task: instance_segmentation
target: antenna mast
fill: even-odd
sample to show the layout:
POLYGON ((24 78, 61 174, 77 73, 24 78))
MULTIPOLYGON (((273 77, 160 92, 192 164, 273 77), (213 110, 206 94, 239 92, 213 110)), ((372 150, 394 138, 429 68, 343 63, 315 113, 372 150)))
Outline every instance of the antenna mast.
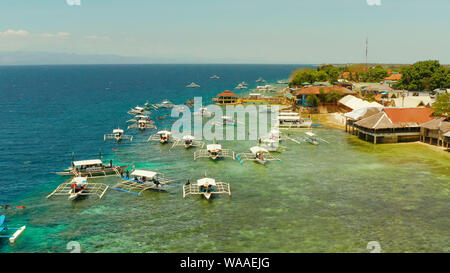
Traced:
POLYGON ((366 38, 366 50, 365 54, 366 60, 365 59, 366 63, 366 72, 368 69, 368 38, 366 38))

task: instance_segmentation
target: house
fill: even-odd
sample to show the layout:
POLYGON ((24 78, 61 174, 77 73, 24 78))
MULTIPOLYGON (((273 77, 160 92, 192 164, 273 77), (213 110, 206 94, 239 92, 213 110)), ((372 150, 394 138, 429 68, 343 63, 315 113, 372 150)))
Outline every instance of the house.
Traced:
POLYGON ((389 103, 390 106, 395 107, 404 107, 408 108, 423 107, 431 107, 434 101, 430 96, 402 96, 398 98, 392 98, 389 103))
POLYGON ((382 107, 363 107, 365 108, 360 108, 344 114, 345 122, 345 131, 354 134, 358 131, 356 129, 355 131, 354 123, 358 121, 366 118, 376 114, 382 111, 382 107))
POLYGON ((393 85, 398 82, 398 81, 402 79, 402 74, 391 74, 391 75, 385 78, 384 79, 384 84, 386 84, 391 87, 393 85))
MULTIPOLYGON (((421 128, 420 141, 444 147, 445 143, 445 134, 450 132, 450 122, 447 118, 443 117, 438 117, 420 125, 421 128)), ((446 144, 448 148, 448 141, 446 144)))
POLYGON ((217 104, 233 104, 237 103, 238 97, 239 96, 235 94, 229 90, 225 90, 225 91, 219 94, 214 98, 213 97, 213 102, 215 102, 217 104))
POLYGON ((388 143, 408 141, 415 141, 420 140, 421 129, 420 124, 427 122, 433 119, 432 115, 433 110, 429 108, 384 108, 382 111, 369 117, 360 120, 354 123, 355 128, 359 137, 372 142, 375 144, 378 142, 388 143))
POLYGON ((444 139, 444 144, 445 142, 444 146, 446 147, 447 151, 449 151, 450 135, 450 131, 448 132, 443 135, 444 139))
POLYGON ((355 110, 361 109, 362 108, 373 107, 377 107, 381 108, 384 106, 375 102, 369 102, 356 97, 352 95, 347 95, 342 98, 338 101, 338 105, 341 111, 348 112, 355 110))
POLYGON ((312 107, 306 101, 307 97, 311 95, 317 95, 315 96, 321 95, 321 91, 323 94, 327 94, 333 90, 341 91, 344 94, 354 94, 354 92, 344 87, 338 86, 313 86, 305 88, 292 92, 295 97, 296 96, 297 101, 297 105, 300 105, 304 107, 312 107))

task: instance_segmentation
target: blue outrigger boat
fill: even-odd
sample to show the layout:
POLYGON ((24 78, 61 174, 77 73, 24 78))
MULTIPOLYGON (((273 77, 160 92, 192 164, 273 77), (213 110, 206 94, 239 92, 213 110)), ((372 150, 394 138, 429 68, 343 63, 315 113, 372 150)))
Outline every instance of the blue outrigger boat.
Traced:
POLYGON ((6 216, 5 215, 1 215, 0 218, 0 238, 8 238, 10 242, 10 244, 14 244, 14 243, 19 236, 23 233, 26 228, 26 226, 23 226, 19 228, 12 228, 7 226, 5 222, 6 218, 6 216), (9 230, 11 230, 16 231, 11 235, 10 235, 9 230))

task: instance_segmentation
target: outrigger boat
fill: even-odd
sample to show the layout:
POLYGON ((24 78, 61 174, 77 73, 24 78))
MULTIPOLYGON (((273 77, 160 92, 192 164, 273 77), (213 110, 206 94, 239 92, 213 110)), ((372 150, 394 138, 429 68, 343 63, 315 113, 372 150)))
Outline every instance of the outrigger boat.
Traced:
POLYGON ((110 187, 102 183, 87 183, 87 177, 75 177, 68 182, 63 183, 60 185, 51 193, 46 197, 48 199, 54 196, 68 196, 68 200, 72 201, 77 199, 82 196, 87 196, 94 195, 101 199, 109 188, 110 187))
POLYGON ((156 106, 159 108, 171 108, 175 107, 175 104, 171 102, 172 101, 165 99, 167 100, 164 100, 156 106))
POLYGON ((280 141, 278 139, 274 138, 265 138, 260 140, 260 146, 266 149, 270 152, 277 152, 287 149, 283 146, 279 145, 280 141))
POLYGON ((217 182, 212 178, 205 177, 196 181, 198 182, 194 184, 187 184, 183 186, 183 198, 189 195, 202 195, 209 200, 213 194, 227 194, 231 197, 231 191, 229 183, 223 182, 217 182))
POLYGON ((164 177, 162 173, 146 170, 135 169, 130 175, 134 178, 122 177, 122 181, 115 185, 112 189, 136 194, 141 197, 143 191, 148 190, 167 191, 168 186, 166 185, 173 181, 164 177))
POLYGON ((227 116, 223 116, 221 117, 222 121, 223 126, 224 125, 228 125, 233 126, 237 125, 237 119, 236 121, 233 117, 227 116))
POLYGON ((198 88, 201 86, 193 82, 191 83, 185 87, 189 88, 198 88))
POLYGON ((0 238, 5 238, 9 239, 10 244, 14 244, 16 240, 20 237, 25 230, 27 226, 23 226, 19 228, 15 227, 8 227, 6 223, 5 224, 6 218, 6 216, 5 215, 1 215, 0 218, 0 238), (15 231, 11 236, 9 230, 14 231, 15 231))
POLYGON ((209 110, 205 107, 201 107, 197 112, 194 112, 194 114, 195 116, 210 117, 214 114, 213 113, 208 111, 209 110))
POLYGON ((163 131, 160 131, 155 134, 150 136, 147 141, 158 141, 162 144, 166 144, 170 142, 171 141, 171 137, 170 139, 172 133, 171 132, 166 130, 161 130, 163 131))
POLYGON ((92 160, 73 161, 72 159, 71 167, 62 172, 57 172, 57 174, 65 176, 82 176, 92 178, 98 177, 115 176, 120 176, 120 173, 125 169, 129 167, 129 165, 125 166, 114 166, 111 159, 109 166, 103 164, 102 159, 90 159, 92 160))
POLYGON ((326 143, 330 143, 329 142, 316 136, 314 133, 310 132, 306 132, 304 137, 303 140, 304 141, 314 145, 319 145, 320 140, 321 141, 326 143))
POLYGON ((199 158, 211 158, 212 160, 216 160, 218 159, 227 157, 235 159, 235 154, 232 150, 226 149, 222 149, 222 146, 219 144, 208 144, 206 149, 202 149, 198 151, 194 152, 194 160, 198 159, 199 158))
POLYGON ((265 80, 261 77, 260 77, 255 81, 258 82, 266 82, 266 80, 265 80))
POLYGON ((204 144, 204 142, 200 141, 196 141, 194 136, 190 135, 185 135, 180 139, 176 140, 171 148, 173 148, 177 146, 183 146, 187 149, 193 147, 198 147, 203 148, 204 144))
POLYGON ((146 108, 140 106, 136 106, 136 107, 130 109, 127 113, 131 115, 148 114, 150 114, 150 112, 145 109, 146 108))
POLYGON ((250 148, 250 153, 240 153, 236 155, 236 157, 242 165, 244 160, 245 161, 254 161, 264 165, 264 164, 268 162, 268 161, 279 160, 279 159, 270 154, 270 152, 266 149, 262 147, 258 146, 255 146, 250 148))
POLYGON ((157 129, 157 127, 155 126, 153 121, 148 119, 138 119, 137 122, 133 124, 128 126, 128 129, 136 128, 142 131, 148 129, 157 129))
POLYGON ((306 120, 301 117, 300 114, 292 112, 282 112, 278 115, 277 119, 279 128, 289 129, 294 128, 311 128, 312 124, 312 120, 306 120))
POLYGON ((137 114, 139 115, 135 115, 132 119, 125 121, 128 123, 133 122, 135 123, 140 120, 146 120, 150 121, 150 116, 146 115, 137 114))
POLYGON ((115 139, 117 142, 123 140, 127 140, 132 141, 133 137, 134 136, 128 135, 124 135, 124 130, 119 128, 115 129, 114 128, 112 134, 105 134, 104 137, 104 141, 106 141, 108 139, 115 139))
POLYGON ((239 83, 234 89, 239 89, 237 90, 246 89, 249 88, 247 86, 242 84, 243 83, 239 83))
POLYGON ((211 79, 220 79, 220 77, 216 75, 214 75, 209 78, 211 79))

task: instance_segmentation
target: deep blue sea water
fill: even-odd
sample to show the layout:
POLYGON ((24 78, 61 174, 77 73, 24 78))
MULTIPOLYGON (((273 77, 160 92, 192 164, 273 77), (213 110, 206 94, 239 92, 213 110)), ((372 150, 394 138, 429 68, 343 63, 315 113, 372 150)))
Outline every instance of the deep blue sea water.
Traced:
MULTIPOLYGON (((0 210, 6 215, 10 225, 27 225, 27 230, 14 246, 0 239, 0 252, 68 252, 67 245, 69 241, 79 241, 83 252, 367 252, 367 243, 374 240, 380 243, 382 252, 449 252, 449 202, 450 156, 421 144, 400 144, 374 145, 347 134, 342 130, 324 126, 313 131, 331 143, 317 146, 284 142, 287 150, 277 155, 283 162, 271 162, 264 166, 251 162, 240 164, 236 161, 193 160, 192 150, 170 149, 170 145, 149 144, 145 141, 152 131, 142 132, 126 131, 135 136, 132 143, 103 142, 103 135, 119 125, 125 129, 128 109, 147 102, 157 103, 166 98, 176 103, 182 103, 195 96, 202 96, 205 104, 209 104, 213 96, 244 81, 255 87, 255 80, 261 76, 270 82, 288 78, 295 65, 95 65, 89 66, 44 66, 0 67, 0 205, 11 204, 9 210, 0 210), (100 148, 106 162, 112 159, 117 164, 133 164, 138 168, 157 170, 178 181, 166 193, 146 192, 142 197, 111 190, 101 200, 91 197, 73 203, 64 198, 45 199, 46 195, 67 179, 53 174, 70 166, 72 151, 78 160, 98 158, 100 148), (192 182, 205 174, 231 185, 232 197, 223 196, 209 200, 194 197, 183 199, 180 187, 188 177, 192 182), (185 88, 191 81, 200 84, 200 88, 185 88), (220 80, 208 79, 212 74, 220 75, 220 80), (17 209, 21 204, 27 209, 17 209)), ((247 151, 256 141, 222 141, 223 146, 238 152, 247 151)), ((169 128, 174 119, 157 120, 158 128, 169 128)), ((113 185, 120 180, 116 176, 95 181, 113 185)), ((152 117, 169 114, 163 111, 152 113, 152 117)), ((301 137, 303 132, 289 132, 295 137, 301 137)))

